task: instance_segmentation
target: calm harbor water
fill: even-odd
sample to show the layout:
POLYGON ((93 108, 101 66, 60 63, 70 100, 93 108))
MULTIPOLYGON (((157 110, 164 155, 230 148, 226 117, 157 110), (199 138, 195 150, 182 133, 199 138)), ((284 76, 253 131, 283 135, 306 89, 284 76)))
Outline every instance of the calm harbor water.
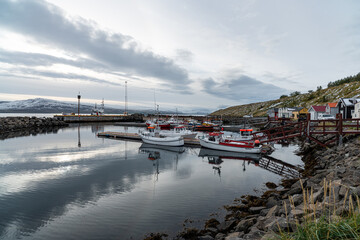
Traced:
MULTIPOLYGON (((246 194, 256 194, 265 189, 264 183, 270 181, 277 183, 281 179, 277 166, 265 159, 255 163, 251 156, 223 156, 220 164, 218 153, 198 148, 182 148, 162 149, 136 142, 97 138, 96 133, 103 131, 120 131, 137 132, 138 128, 117 126, 110 124, 91 124, 87 125, 72 125, 55 133, 7 139, 0 142, 0 239, 142 239, 145 234, 152 232, 166 232, 173 236, 180 230, 185 219, 195 220, 194 226, 202 226, 204 221, 213 213, 223 214, 221 207, 232 202, 236 198, 246 194)), ((275 145, 277 149, 271 156, 296 165, 301 164, 300 158, 292 153, 297 146, 282 147, 275 145)))

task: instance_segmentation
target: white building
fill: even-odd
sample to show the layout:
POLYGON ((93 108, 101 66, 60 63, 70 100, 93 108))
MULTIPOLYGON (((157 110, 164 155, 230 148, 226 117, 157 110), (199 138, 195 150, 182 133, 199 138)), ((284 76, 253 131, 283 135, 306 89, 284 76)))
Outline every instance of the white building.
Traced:
POLYGON ((359 102, 354 105, 354 109, 352 113, 352 118, 360 118, 360 102, 359 102))

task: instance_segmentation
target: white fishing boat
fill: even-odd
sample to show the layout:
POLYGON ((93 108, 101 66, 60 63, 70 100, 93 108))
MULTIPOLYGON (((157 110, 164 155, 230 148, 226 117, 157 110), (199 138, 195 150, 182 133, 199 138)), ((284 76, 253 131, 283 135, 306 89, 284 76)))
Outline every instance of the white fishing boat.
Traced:
POLYGON ((159 132, 159 135, 162 136, 167 137, 171 137, 180 136, 184 138, 195 138, 197 134, 197 132, 194 132, 190 130, 187 130, 185 126, 179 126, 175 127, 171 130, 163 130, 159 132))
POLYGON ((154 131, 156 129, 153 127, 148 127, 148 131, 140 132, 140 134, 139 134, 143 142, 145 143, 157 145, 166 146, 183 146, 184 144, 184 138, 180 136, 168 137, 161 137, 159 133, 154 131))
POLYGON ((259 141, 258 140, 252 141, 241 141, 223 137, 223 133, 219 132, 212 132, 199 138, 200 141, 200 145, 207 148, 218 150, 235 152, 250 153, 260 153, 261 151, 261 146, 259 141))

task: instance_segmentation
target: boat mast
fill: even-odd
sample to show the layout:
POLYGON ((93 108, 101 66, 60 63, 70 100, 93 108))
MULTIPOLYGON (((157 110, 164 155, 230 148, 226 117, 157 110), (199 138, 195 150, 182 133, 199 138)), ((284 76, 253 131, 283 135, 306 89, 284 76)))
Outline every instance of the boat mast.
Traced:
POLYGON ((101 109, 103 115, 105 113, 104 108, 104 97, 102 100, 101 109))
POLYGON ((128 113, 128 106, 127 91, 127 81, 125 81, 125 108, 124 115, 127 115, 128 113))

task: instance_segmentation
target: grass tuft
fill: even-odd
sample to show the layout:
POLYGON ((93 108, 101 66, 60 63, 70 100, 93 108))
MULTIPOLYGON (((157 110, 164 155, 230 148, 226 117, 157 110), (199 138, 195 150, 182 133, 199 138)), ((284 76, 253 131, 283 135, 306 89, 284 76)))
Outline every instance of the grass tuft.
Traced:
MULTIPOLYGON (((275 239, 288 240, 311 240, 316 239, 320 240, 337 239, 360 239, 360 202, 359 197, 356 196, 356 200, 353 200, 353 196, 347 191, 342 202, 335 197, 335 183, 330 181, 329 182, 324 179, 323 185, 324 193, 324 197, 322 202, 314 202, 314 197, 313 188, 305 189, 301 181, 300 182, 303 194, 303 208, 304 216, 300 219, 294 219, 296 224, 296 229, 292 232, 289 231, 289 227, 286 232, 279 227, 280 232, 275 239), (344 209, 347 205, 347 214, 337 215, 336 216, 337 208, 341 207, 344 209)), ((294 201, 292 197, 289 197, 291 208, 295 209, 294 201)), ((286 213, 286 218, 288 219, 288 213, 286 213)))

